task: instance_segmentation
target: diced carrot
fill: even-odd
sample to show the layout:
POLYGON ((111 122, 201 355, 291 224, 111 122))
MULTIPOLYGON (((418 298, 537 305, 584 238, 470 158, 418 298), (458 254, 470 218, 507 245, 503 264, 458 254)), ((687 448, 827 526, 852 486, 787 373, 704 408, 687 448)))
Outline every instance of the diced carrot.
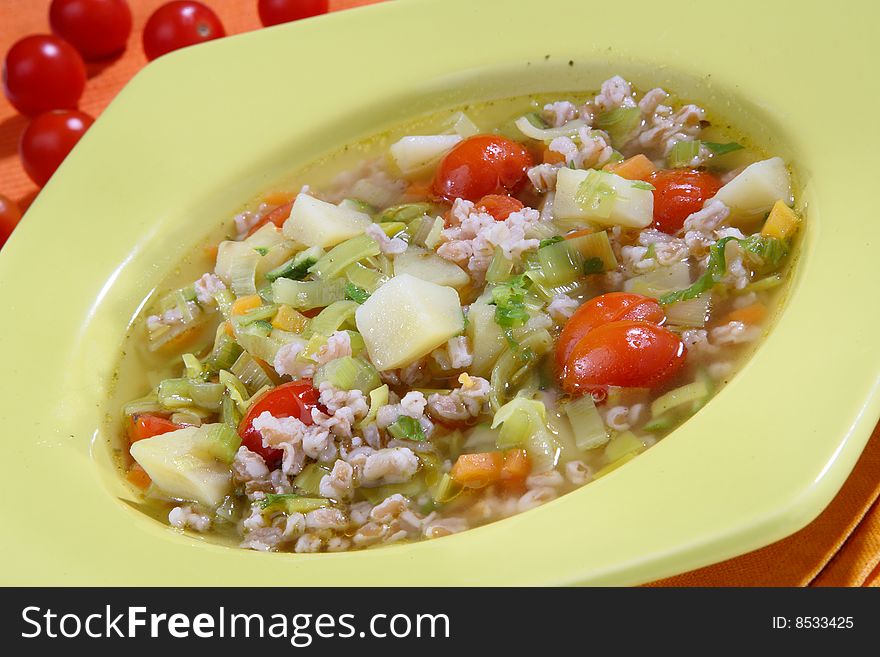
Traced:
POLYGON ((738 321, 747 324, 755 325, 761 323, 767 315, 767 309, 765 305, 759 302, 757 302, 748 306, 734 310, 727 314, 722 321, 726 323, 733 321, 738 321))
POLYGON ((151 479, 144 469, 137 463, 133 463, 126 474, 126 479, 137 488, 144 489, 148 488, 151 483, 151 479))
POLYGON ((282 330, 290 332, 299 333, 304 329, 307 323, 307 318, 289 305, 281 305, 271 321, 273 327, 282 330))
POLYGON ((512 449, 505 452, 502 469, 500 477, 502 481, 523 481, 529 474, 531 470, 531 462, 526 449, 512 449))
POLYGON ((246 237, 251 236, 266 224, 271 223, 277 227, 281 227, 290 215, 293 203, 292 200, 273 209, 263 216, 248 232, 246 237))
POLYGON ((219 249, 219 245, 214 244, 216 245, 212 245, 204 247, 204 253, 210 260, 215 261, 217 257, 219 249))
POLYGON ((227 321, 225 322, 224 323, 224 332, 225 332, 227 336, 235 338, 235 334, 234 329, 231 322, 227 321))
POLYGON ((241 315, 251 310, 258 308, 262 305, 262 299, 257 295, 249 295, 237 298, 232 305, 231 312, 233 316, 241 315))
POLYGON ((583 229, 564 235, 565 239, 572 239, 592 234, 594 231, 591 229, 587 228, 583 229))
POLYGON ((637 154, 623 161, 606 165, 604 169, 629 180, 640 180, 647 181, 650 175, 656 171, 654 164, 643 154, 637 154))
POLYGON ((561 153, 545 148, 542 155, 543 162, 549 164, 553 164, 565 162, 565 156, 561 153))
POLYGON ((180 426, 161 416, 149 413, 144 413, 131 416, 128 431, 129 439, 131 443, 180 429, 180 426))
POLYGON ((158 350, 162 353, 172 353, 179 352, 196 338, 200 333, 199 326, 191 326, 161 345, 158 350))
POLYGON ((761 231, 762 235, 782 240, 789 238, 797 230, 800 220, 796 213, 782 200, 777 200, 767 218, 761 231))
POLYGON ((502 452, 487 452, 474 454, 463 454, 459 456, 449 474, 457 484, 470 488, 481 488, 498 481, 501 476, 504 458, 502 452))
POLYGON ((292 202, 291 201, 295 198, 296 194, 292 192, 278 191, 266 193, 262 200, 268 205, 279 206, 292 202))

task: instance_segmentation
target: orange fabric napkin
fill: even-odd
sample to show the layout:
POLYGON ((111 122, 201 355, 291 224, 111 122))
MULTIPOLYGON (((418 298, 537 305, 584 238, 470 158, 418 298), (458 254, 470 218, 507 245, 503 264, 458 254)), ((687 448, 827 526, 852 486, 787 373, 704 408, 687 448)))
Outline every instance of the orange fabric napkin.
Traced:
MULTIPOLYGON (((759 550, 725 562, 658 582, 653 586, 880 586, 880 430, 878 426, 848 481, 826 510, 811 524, 794 535, 759 550)), ((89 66, 90 78, 81 103, 82 110, 96 117, 123 86, 146 62, 140 43, 140 32, 149 14, 167 0, 129 0, 134 16, 134 26, 126 52, 116 60, 89 66)), ((31 202, 38 191, 22 171, 17 155, 18 138, 27 122, 0 96, 0 193, 17 201, 24 208, 31 202)), ((49 31, 47 15, 50 0, 0 0, 0 53, 5 53, 13 42, 25 35, 49 31)), ((256 10, 256 0, 202 0, 217 12, 229 34, 258 29, 260 25, 256 10)), ((373 3, 379 0, 330 0, 331 11, 373 3)))

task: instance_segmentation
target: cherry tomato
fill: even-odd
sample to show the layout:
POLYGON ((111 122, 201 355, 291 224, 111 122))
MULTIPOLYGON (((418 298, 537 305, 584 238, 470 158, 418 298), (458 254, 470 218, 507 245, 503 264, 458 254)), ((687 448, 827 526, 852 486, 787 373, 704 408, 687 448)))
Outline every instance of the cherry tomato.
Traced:
POLYGON ((587 334, 577 343, 562 373, 562 388, 570 394, 582 394, 610 386, 633 387, 652 387, 665 381, 679 371, 685 361, 686 349, 679 337, 667 329, 646 321, 615 321, 597 327, 587 334))
POLYGON ((523 209, 524 204, 517 199, 506 195, 491 194, 483 197, 476 205, 477 208, 491 215, 498 221, 503 221, 511 214, 523 209))
POLYGON ((438 197, 449 200, 460 198, 476 201, 484 196, 514 191, 525 181, 527 169, 533 165, 532 157, 523 144, 496 135, 475 135, 460 142, 448 152, 438 167, 431 189, 438 197))
POLYGON ((327 13, 329 4, 328 0, 258 0, 258 12, 262 24, 266 27, 327 13))
POLYGON ((164 417, 154 414, 147 413, 130 416, 129 437, 131 443, 161 435, 181 428, 181 426, 174 423, 164 417))
POLYGON ((281 450, 264 447, 261 434, 252 425, 254 419, 267 410, 275 418, 295 417, 307 425, 312 425, 311 409, 316 407, 318 403, 319 393, 312 385, 311 381, 305 379, 280 385, 261 396, 251 407, 239 427, 239 434, 242 439, 242 445, 262 456, 270 468, 276 467, 280 462, 283 454, 281 450))
POLYGON ((265 225, 271 222, 277 227, 281 227, 290 215, 293 201, 290 201, 275 208, 260 218, 248 232, 246 236, 247 238, 265 225))
POLYGON ((0 249, 5 244, 21 217, 21 211, 15 202, 0 194, 0 249))
POLYGON ((556 354, 557 362, 561 368, 567 363, 571 354, 580 340, 597 327, 608 323, 623 320, 639 320, 661 325, 665 319, 665 312, 655 299, 637 294, 613 292, 601 295, 590 300, 579 307, 565 325, 557 342, 556 354))
POLYGON ((175 0, 160 6, 149 18, 143 30, 143 45, 146 56, 151 61, 162 55, 178 49, 223 37, 226 35, 223 25, 213 10, 199 2, 187 0, 175 0))
POLYGON ((715 195, 722 185, 720 179, 711 173, 692 170, 677 170, 659 170, 650 175, 648 180, 654 187, 654 226, 665 233, 673 234, 681 229, 686 218, 703 207, 704 202, 715 195))
POLYGON ((86 81, 86 69, 82 58, 72 46, 60 38, 50 35, 30 35, 16 42, 6 55, 3 71, 4 93, 14 107, 23 114, 31 116, 55 109, 75 109, 83 92, 86 81))
POLYGON ((19 144, 19 152, 23 167, 30 178, 39 186, 44 186, 71 150, 94 121, 89 115, 78 111, 60 110, 45 113, 33 119, 22 134, 19 144))
POLYGON ((132 16, 130 8, 126 0, 52 0, 49 15, 50 24, 54 33, 66 40, 87 60, 97 60, 117 54, 124 50, 132 27, 132 16))

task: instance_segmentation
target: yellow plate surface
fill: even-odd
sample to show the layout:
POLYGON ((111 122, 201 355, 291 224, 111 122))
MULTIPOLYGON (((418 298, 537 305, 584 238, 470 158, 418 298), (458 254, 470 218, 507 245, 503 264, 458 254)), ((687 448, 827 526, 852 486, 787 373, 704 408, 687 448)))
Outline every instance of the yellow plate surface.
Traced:
POLYGON ((788 535, 815 517, 843 484, 880 412, 876 252, 880 244, 876 115, 880 94, 870 64, 879 61, 877 4, 859 1, 843 11, 835 3, 747 1, 714 9, 699 1, 629 0, 623 8, 580 0, 534 1, 410 0, 379 5, 209 43, 162 58, 142 71, 110 106, 44 190, 0 256, 3 464, 0 488, 4 534, 2 584, 255 585, 640 583, 731 557, 788 535), (356 553, 317 555, 265 554, 217 546, 179 534, 131 508, 109 460, 102 424, 123 333, 142 299, 214 223, 300 163, 419 113, 457 103, 543 91, 587 90, 617 71, 644 88, 661 84, 709 106, 792 164, 801 185, 808 223, 786 309, 755 357, 707 407, 657 447, 599 481, 534 511, 450 538, 356 553))

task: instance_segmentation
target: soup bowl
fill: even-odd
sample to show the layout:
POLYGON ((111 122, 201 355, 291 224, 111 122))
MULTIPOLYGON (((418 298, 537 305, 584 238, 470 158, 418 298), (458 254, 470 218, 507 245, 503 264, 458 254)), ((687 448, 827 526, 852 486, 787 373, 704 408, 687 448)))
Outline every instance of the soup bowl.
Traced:
POLYGON ((528 1, 411 0, 378 5, 238 36, 172 53, 150 64, 119 94, 41 193, 0 256, 1 347, 5 384, 0 401, 6 468, 0 483, 6 526, 4 584, 451 585, 638 584, 738 555, 793 533, 818 515, 843 484, 880 413, 880 351, 875 333, 880 311, 870 298, 878 280, 873 254, 880 237, 873 198, 879 141, 871 125, 880 94, 863 64, 880 56, 872 31, 879 10, 866 4, 841 13, 826 4, 748 0, 720 15, 682 5, 673 19, 663 3, 632 0, 625 12, 559 0, 536 7, 528 1), (417 115, 447 107, 531 93, 590 90, 617 72, 644 89, 661 85, 704 106, 793 167, 805 220, 792 277, 779 316, 753 358, 708 405, 657 446, 608 476, 532 511, 466 532, 430 541, 338 554, 261 554, 182 534, 144 513, 116 467, 111 434, 118 428, 121 346, 132 321, 163 277, 240 205, 297 167, 417 115))

